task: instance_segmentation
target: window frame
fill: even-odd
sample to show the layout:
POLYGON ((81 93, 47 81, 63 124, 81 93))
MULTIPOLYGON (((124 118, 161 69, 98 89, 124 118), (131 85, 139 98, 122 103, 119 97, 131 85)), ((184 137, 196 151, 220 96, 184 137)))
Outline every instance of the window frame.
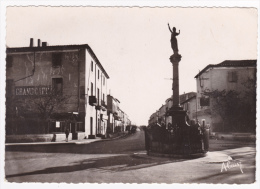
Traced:
POLYGON ((62 66, 62 53, 60 52, 54 52, 56 53, 52 53, 52 66, 53 68, 57 68, 62 66))

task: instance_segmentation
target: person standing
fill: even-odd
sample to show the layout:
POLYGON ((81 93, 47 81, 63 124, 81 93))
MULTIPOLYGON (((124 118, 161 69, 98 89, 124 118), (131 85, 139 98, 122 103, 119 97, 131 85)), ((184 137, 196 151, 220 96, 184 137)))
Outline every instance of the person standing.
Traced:
POLYGON ((70 132, 68 128, 67 127, 65 131, 66 137, 66 142, 68 142, 68 137, 70 132))

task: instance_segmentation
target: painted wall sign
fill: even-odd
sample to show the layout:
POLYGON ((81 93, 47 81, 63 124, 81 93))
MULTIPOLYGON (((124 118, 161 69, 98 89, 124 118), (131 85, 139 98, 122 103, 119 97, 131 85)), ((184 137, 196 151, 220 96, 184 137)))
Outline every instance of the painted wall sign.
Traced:
POLYGON ((41 95, 45 95, 49 94, 51 90, 51 86, 18 86, 20 87, 15 87, 15 95, 20 96, 24 96, 41 95))

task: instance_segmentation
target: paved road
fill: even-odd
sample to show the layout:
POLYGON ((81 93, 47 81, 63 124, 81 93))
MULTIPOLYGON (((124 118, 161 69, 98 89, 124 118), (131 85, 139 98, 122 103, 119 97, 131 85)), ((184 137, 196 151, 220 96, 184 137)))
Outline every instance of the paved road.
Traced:
POLYGON ((122 183, 185 183, 252 183, 255 179, 254 175, 255 169, 255 145, 251 143, 242 143, 230 141, 211 141, 211 151, 207 157, 194 159, 182 159, 151 157, 146 155, 144 149, 144 133, 140 131, 135 134, 125 138, 110 141, 98 142, 87 144, 41 145, 43 146, 24 146, 17 148, 7 149, 6 154, 5 166, 6 178, 9 182, 53 182, 58 183, 62 182, 71 183, 122 183), (240 160, 243 166, 243 174, 237 166, 221 173, 222 162, 217 158, 226 158, 227 155, 240 160))

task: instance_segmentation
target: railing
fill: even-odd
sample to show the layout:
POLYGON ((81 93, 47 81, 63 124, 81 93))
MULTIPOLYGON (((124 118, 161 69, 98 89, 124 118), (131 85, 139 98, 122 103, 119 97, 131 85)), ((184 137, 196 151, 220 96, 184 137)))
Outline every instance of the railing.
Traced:
POLYGON ((165 154, 187 155, 201 153, 207 153, 209 146, 209 129, 203 128, 198 129, 198 127, 194 126, 189 126, 181 128, 174 127, 170 130, 160 127, 156 125, 153 125, 149 128, 145 128, 145 144, 147 152, 151 152, 165 154))
POLYGON ((103 112, 104 111, 106 111, 107 107, 106 103, 104 102, 106 101, 101 100, 101 104, 103 112))

